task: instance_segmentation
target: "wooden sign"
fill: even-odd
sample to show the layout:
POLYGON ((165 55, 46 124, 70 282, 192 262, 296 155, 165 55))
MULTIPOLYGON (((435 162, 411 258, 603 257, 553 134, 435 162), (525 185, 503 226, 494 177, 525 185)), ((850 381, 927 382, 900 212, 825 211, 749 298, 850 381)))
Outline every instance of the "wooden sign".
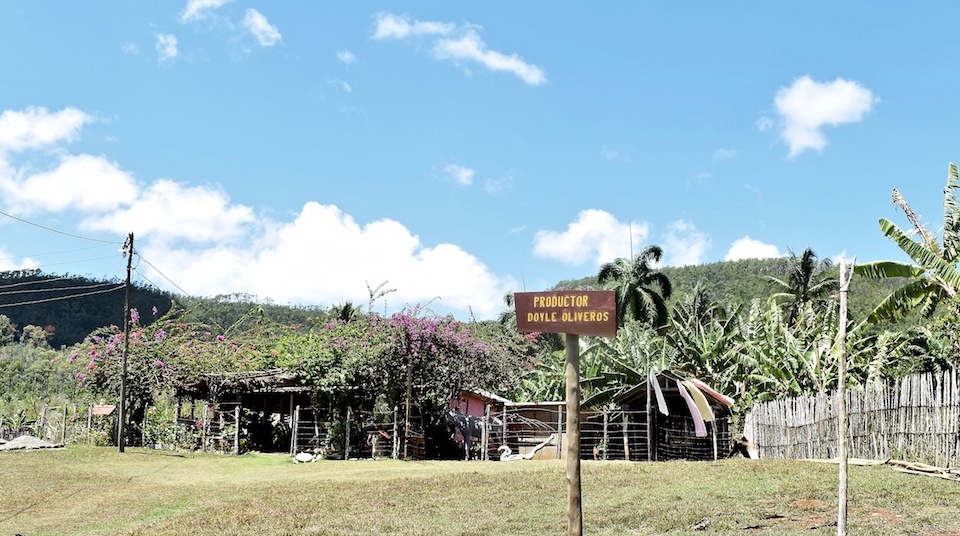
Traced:
POLYGON ((514 294, 514 299, 518 329, 522 332, 542 332, 598 336, 615 338, 617 326, 616 301, 615 291, 577 291, 518 292, 514 294))

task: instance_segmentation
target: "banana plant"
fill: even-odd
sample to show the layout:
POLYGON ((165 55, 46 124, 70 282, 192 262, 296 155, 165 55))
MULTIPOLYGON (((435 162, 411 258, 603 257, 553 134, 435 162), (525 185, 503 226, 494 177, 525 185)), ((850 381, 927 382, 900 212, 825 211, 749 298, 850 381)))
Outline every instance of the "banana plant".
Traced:
POLYGON ((957 164, 949 163, 947 181, 944 191, 944 215, 942 231, 942 244, 938 242, 935 234, 928 231, 896 188, 893 192, 893 199, 896 205, 901 208, 914 228, 916 239, 885 218, 880 218, 879 225, 882 233, 893 241, 913 260, 914 264, 895 261, 879 261, 855 266, 854 272, 862 277, 877 279, 898 277, 912 279, 907 284, 895 290, 876 307, 866 321, 872 324, 884 320, 896 320, 915 310, 919 310, 924 316, 929 317, 940 303, 955 300, 960 289, 960 270, 956 269, 960 257, 960 209, 955 196, 960 180, 957 164))

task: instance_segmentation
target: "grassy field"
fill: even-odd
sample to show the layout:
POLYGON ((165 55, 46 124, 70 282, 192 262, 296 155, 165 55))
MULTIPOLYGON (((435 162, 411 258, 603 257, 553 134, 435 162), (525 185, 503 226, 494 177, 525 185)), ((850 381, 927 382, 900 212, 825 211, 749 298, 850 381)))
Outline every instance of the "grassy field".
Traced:
MULTIPOLYGON (((84 535, 386 534, 397 535, 563 535, 566 527, 566 488, 563 462, 457 462, 329 461, 297 465, 287 456, 259 455, 230 456, 186 455, 131 449, 122 454, 107 448, 73 447, 63 450, 0 452, 0 536, 84 535)), ((836 534, 837 466, 817 463, 735 459, 716 462, 625 463, 621 462, 583 462, 584 534, 836 534)), ((956 482, 899 473, 887 466, 850 467, 850 534, 883 534, 937 535, 960 534, 960 486, 956 482)))

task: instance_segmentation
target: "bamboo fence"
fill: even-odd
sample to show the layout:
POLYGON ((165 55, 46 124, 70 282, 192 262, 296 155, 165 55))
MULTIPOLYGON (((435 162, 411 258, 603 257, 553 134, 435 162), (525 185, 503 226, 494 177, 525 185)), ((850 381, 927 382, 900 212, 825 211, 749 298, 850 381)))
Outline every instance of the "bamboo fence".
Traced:
MULTIPOLYGON (((960 385, 956 369, 942 372, 908 376, 883 383, 875 382, 845 390, 848 418, 847 433, 849 458, 918 460, 943 467, 957 466, 960 452, 960 385)), ((799 459, 803 458, 828 459, 837 457, 837 400, 834 391, 807 397, 800 397, 755 404, 744 420, 744 434, 759 446, 761 458, 799 459)))

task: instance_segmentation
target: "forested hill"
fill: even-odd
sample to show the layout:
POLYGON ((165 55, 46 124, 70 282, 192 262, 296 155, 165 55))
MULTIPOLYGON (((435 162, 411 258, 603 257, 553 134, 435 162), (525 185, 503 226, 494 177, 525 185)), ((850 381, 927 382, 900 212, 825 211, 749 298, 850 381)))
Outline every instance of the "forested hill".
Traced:
MULTIPOLYGON (((27 325, 39 326, 47 331, 49 344, 54 348, 75 344, 98 327, 123 324, 124 282, 96 280, 78 276, 51 275, 33 271, 0 272, 0 315, 6 315, 20 332, 27 325)), ((157 315, 163 315, 174 305, 186 311, 191 319, 224 329, 232 325, 255 308, 274 321, 286 324, 305 324, 322 317, 326 311, 319 307, 304 307, 264 303, 249 295, 237 294, 207 298, 193 298, 174 295, 154 288, 133 285, 131 291, 131 307, 139 310, 142 323, 149 323, 154 317, 152 308, 157 307, 157 315)), ((765 276, 785 278, 790 258, 754 259, 681 267, 666 267, 661 270, 670 279, 673 289, 671 305, 693 290, 698 283, 702 284, 714 301, 731 305, 748 304, 756 297, 765 300, 777 291, 765 276)), ((904 282, 895 280, 866 280, 854 278, 849 296, 850 318, 855 321, 864 318, 884 297, 904 282)), ((596 275, 576 280, 560 281, 555 289, 597 288, 596 275)))
MULTIPOLYGON (((0 272, 0 314, 8 317, 15 330, 13 336, 18 339, 26 326, 36 326, 46 331, 48 344, 54 348, 71 345, 80 341, 97 328, 112 325, 122 326, 124 319, 125 282, 113 280, 96 280, 80 276, 44 274, 38 270, 0 272)), ((193 298, 174 295, 154 288, 133 284, 131 288, 130 307, 138 310, 141 323, 146 324, 167 313, 174 305, 185 311, 187 318, 225 329, 241 319, 253 309, 259 309, 272 320, 288 324, 304 324, 317 314, 318 308, 286 306, 259 302, 250 296, 238 294, 208 298, 193 298)))
MULTIPOLYGON (((789 257, 770 259, 749 259, 679 267, 664 267, 659 270, 670 279, 673 290, 672 296, 668 303, 672 305, 693 291, 699 282, 713 300, 723 304, 748 306, 754 298, 765 300, 779 290, 766 276, 786 279, 791 261, 789 257)), ((895 289, 905 282, 897 279, 879 280, 868 280, 856 277, 852 281, 848 298, 850 318, 855 321, 865 318, 873 308, 895 289)), ((596 275, 579 279, 560 282, 556 288, 597 288, 596 275)), ((838 277, 838 269, 836 265, 826 273, 833 277, 838 277)))

